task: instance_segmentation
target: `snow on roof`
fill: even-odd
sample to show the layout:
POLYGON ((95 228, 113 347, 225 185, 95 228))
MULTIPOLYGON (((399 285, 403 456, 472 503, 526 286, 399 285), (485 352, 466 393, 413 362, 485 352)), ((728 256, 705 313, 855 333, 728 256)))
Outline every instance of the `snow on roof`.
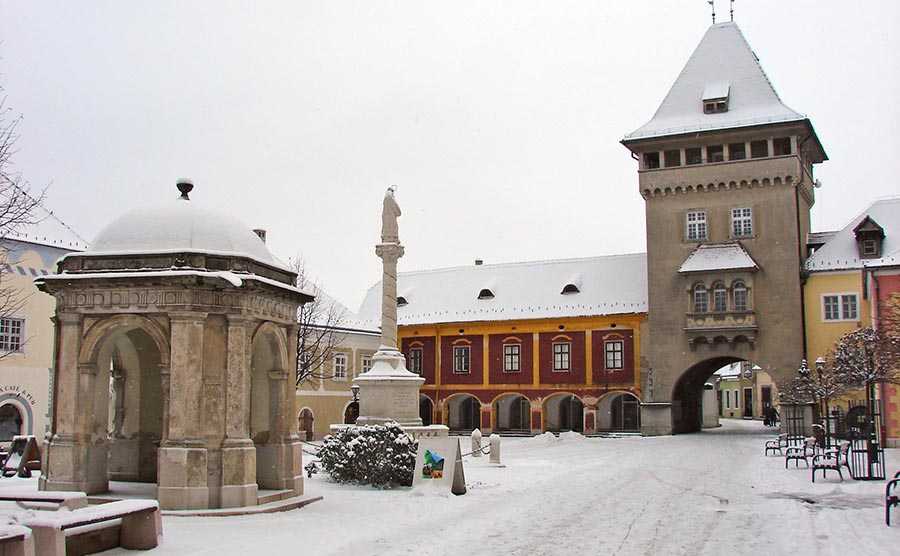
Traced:
POLYGON ((66 272, 38 277, 33 281, 37 284, 48 282, 80 280, 116 279, 195 277, 220 279, 235 287, 242 287, 245 281, 252 281, 264 284, 289 292, 311 297, 315 295, 292 285, 265 277, 250 273, 226 271, 211 271, 191 269, 174 270, 145 270, 121 272, 117 271, 87 272, 70 273, 66 272))
POLYGON ((837 232, 806 261, 806 267, 810 272, 833 270, 845 270, 900 265, 900 197, 891 197, 876 201, 837 232), (854 230, 867 217, 871 218, 883 229, 885 234, 882 244, 882 257, 871 259, 861 259, 854 230))
POLYGON ((726 243, 701 244, 686 258, 679 269, 679 273, 687 273, 726 270, 757 270, 758 266, 743 246, 736 242, 728 242, 726 243))
POLYGON ((835 230, 830 231, 809 232, 807 238, 807 245, 822 245, 826 243, 831 239, 839 232, 835 230))
POLYGON ((625 141, 702 131, 740 127, 770 123, 805 120, 804 116, 783 104, 756 57, 737 25, 731 21, 712 25, 707 31, 651 120, 635 131, 625 136, 625 141), (727 112, 707 114, 703 112, 702 99, 729 97, 727 112))
POLYGON ((54 213, 39 205, 35 209, 33 215, 35 223, 21 225, 10 231, 4 239, 53 247, 68 251, 85 251, 88 247, 88 243, 82 238, 70 227, 57 217, 54 213))
POLYGON ((250 258, 260 263, 284 270, 289 270, 271 254, 263 241, 250 228, 231 215, 204 208, 193 200, 174 198, 160 205, 133 210, 114 220, 103 229, 92 243, 90 251, 69 256, 125 255, 182 252, 198 252, 250 258))
MULTIPOLYGON (((398 308, 398 323, 402 325, 455 322, 464 322, 642 313, 647 312, 647 280, 646 253, 471 266, 401 273, 398 277, 398 295, 406 298, 408 304, 398 308), (579 293, 562 294, 562 288, 575 278, 579 279, 579 293), (488 286, 495 295, 489 299, 478 299, 479 292, 488 286)), ((368 290, 359 312, 361 317, 376 321, 381 312, 381 282, 368 290)))
POLYGON ((356 313, 331 296, 317 285, 313 285, 307 287, 316 298, 316 302, 319 306, 319 312, 313 320, 312 325, 324 328, 328 326, 327 320, 329 309, 333 308, 336 314, 339 315, 336 320, 336 328, 373 333, 380 333, 380 323, 374 320, 362 318, 356 313))

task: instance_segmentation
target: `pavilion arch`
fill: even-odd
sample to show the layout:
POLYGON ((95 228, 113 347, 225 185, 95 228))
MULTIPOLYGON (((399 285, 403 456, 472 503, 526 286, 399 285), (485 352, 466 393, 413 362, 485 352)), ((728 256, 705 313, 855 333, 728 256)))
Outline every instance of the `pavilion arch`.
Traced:
POLYGON ((492 400, 491 407, 494 418, 493 431, 500 432, 528 433, 531 429, 531 403, 528 397, 518 392, 503 392, 492 400))
POLYGON ((449 428, 451 432, 470 432, 477 428, 481 429, 481 401, 471 393, 461 392, 448 396, 445 400, 447 420, 446 424, 449 428))
POLYGON ((571 431, 584 432, 584 404, 580 397, 570 392, 557 392, 543 399, 543 423, 545 431, 556 432, 571 431))
POLYGON ((160 364, 168 368, 170 351, 169 340, 169 333, 156 321, 146 316, 131 314, 120 314, 100 319, 88 329, 81 343, 79 355, 79 365, 91 365, 96 364, 98 355, 103 342, 112 334, 121 331, 127 332, 134 329, 140 329, 152 339, 160 355, 160 364))
POLYGON ((285 431, 279 430, 279 409, 284 403, 284 395, 282 385, 288 373, 288 360, 285 335, 279 327, 270 322, 265 322, 256 328, 252 336, 251 345, 249 432, 256 450, 256 478, 259 489, 278 489, 280 486, 278 478, 274 473, 281 436, 285 431))
POLYGON ((627 391, 613 391, 602 395, 597 404, 597 430, 612 432, 640 432, 640 399, 634 393, 627 391))

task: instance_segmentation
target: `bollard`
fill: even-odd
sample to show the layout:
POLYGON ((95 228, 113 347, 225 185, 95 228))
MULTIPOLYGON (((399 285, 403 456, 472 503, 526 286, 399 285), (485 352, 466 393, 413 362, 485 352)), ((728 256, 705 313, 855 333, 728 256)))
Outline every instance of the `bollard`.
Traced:
POLYGON ((490 450, 490 463, 500 465, 501 463, 501 439, 498 434, 494 433, 489 436, 490 450))
POLYGON ((482 435, 479 429, 476 428, 472 431, 471 436, 471 443, 472 455, 475 457, 482 457, 481 447, 482 435))

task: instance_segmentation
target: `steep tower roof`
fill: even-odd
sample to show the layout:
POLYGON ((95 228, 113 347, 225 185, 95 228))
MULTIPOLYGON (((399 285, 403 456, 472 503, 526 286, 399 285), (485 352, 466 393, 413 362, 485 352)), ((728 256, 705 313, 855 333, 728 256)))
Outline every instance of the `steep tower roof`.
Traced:
POLYGON ((650 121, 624 138, 625 142, 664 136, 775 123, 807 120, 805 116, 791 109, 782 102, 762 68, 757 57, 735 23, 727 22, 712 25, 707 31, 650 121), (704 100, 726 98, 727 110, 707 114, 704 110, 704 100))

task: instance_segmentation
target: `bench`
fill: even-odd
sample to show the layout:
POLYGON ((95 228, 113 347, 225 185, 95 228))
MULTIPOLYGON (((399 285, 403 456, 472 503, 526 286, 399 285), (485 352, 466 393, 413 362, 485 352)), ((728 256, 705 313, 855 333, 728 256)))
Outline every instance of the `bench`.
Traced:
POLYGON ((40 470, 40 460, 41 458, 40 449, 34 436, 15 436, 12 441, 8 454, 2 465, 0 473, 4 477, 10 477, 16 475, 23 478, 31 477, 31 471, 40 470))
POLYGON ((825 478, 827 470, 832 470, 837 471, 842 482, 843 478, 841 468, 845 466, 852 475, 848 459, 850 446, 850 442, 842 441, 838 448, 831 448, 814 455, 812 461, 812 482, 815 482, 816 470, 822 470, 822 478, 825 478))
POLYGON ((24 527, 15 525, 0 525, 0 556, 35 556, 34 542, 30 530, 24 527))
POLYGON ((31 528, 34 537, 36 553, 42 556, 65 556, 68 543, 70 553, 93 553, 117 547, 129 549, 144 550, 158 546, 162 531, 161 518, 157 500, 121 500, 68 511, 40 512, 23 520, 22 525, 31 528))
POLYGON ((888 481, 885 490, 885 521, 887 526, 890 526, 890 512, 892 508, 900 505, 900 497, 895 490, 900 484, 900 472, 896 472, 892 480, 888 481))
POLYGON ((766 441, 765 446, 765 454, 767 457, 771 451, 773 453, 777 451, 779 455, 783 455, 783 449, 789 447, 788 438, 788 434, 783 433, 778 435, 776 439, 766 441))
POLYGON ((809 459, 817 454, 817 441, 813 436, 805 439, 801 446, 791 446, 787 448, 785 456, 785 469, 787 469, 789 461, 795 461, 795 467, 799 467, 799 461, 803 460, 807 467, 809 467, 809 459))
POLYGON ((17 488, 0 488, 0 501, 8 501, 24 503, 33 503, 38 507, 43 508, 45 504, 55 504, 57 509, 64 507, 73 510, 88 506, 86 493, 80 492, 48 491, 38 491, 29 489, 17 488))

